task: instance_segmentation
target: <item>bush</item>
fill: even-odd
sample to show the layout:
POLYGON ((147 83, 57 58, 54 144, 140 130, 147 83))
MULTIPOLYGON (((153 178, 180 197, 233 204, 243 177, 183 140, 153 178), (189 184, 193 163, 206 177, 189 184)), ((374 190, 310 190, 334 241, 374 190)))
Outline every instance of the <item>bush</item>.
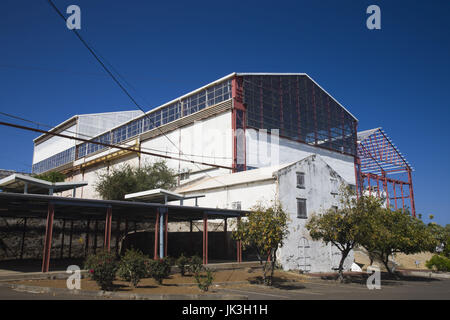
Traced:
POLYGON ((213 282, 214 278, 214 274, 212 270, 205 268, 204 270, 206 274, 205 275, 199 274, 201 273, 196 273, 195 276, 196 281, 199 288, 202 292, 206 292, 210 289, 209 288, 213 282))
POLYGON ((195 275, 196 275, 201 271, 203 270, 203 261, 201 257, 194 255, 196 256, 192 256, 189 260, 189 264, 188 268, 189 272, 195 275))
POLYGON ((129 283, 135 288, 142 278, 145 278, 147 274, 147 262, 149 258, 140 251, 132 249, 126 251, 125 255, 121 259, 118 269, 118 273, 119 277, 126 281, 131 282, 129 283))
POLYGON ((426 267, 429 269, 434 269, 438 271, 450 272, 450 259, 442 255, 434 255, 430 260, 426 262, 426 267))
POLYGON ((95 253, 88 256, 85 262, 85 269, 89 270, 90 277, 99 285, 102 290, 112 290, 118 265, 115 259, 115 255, 105 250, 95 253))
POLYGON ((170 273, 170 265, 167 259, 160 259, 158 260, 149 260, 148 263, 147 275, 152 278, 156 280, 158 284, 162 284, 163 279, 168 277, 170 273))
POLYGON ((184 276, 186 271, 187 266, 189 263, 189 258, 185 257, 182 253, 181 256, 177 259, 176 264, 180 270, 181 276, 184 276))

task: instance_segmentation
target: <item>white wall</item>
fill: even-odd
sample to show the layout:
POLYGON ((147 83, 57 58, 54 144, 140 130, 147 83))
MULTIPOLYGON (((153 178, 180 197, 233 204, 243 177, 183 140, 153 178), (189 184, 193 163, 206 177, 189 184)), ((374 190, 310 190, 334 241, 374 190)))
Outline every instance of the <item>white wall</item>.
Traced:
POLYGON ((318 154, 349 183, 355 184, 354 158, 348 155, 336 152, 283 138, 278 137, 271 141, 263 131, 257 131, 253 129, 246 129, 246 152, 247 166, 258 167, 296 162, 297 161, 313 154, 318 154), (276 144, 278 143, 279 147, 277 152, 276 144))
MULTIPOLYGON (((66 150, 74 146, 75 146, 75 140, 69 140, 71 139, 64 138, 57 136, 52 136, 52 137, 39 144, 35 145, 34 147, 33 164, 37 163, 58 153, 66 150)), ((59 133, 70 136, 76 136, 76 132, 77 128, 76 124, 59 133)))
MULTIPOLYGON (((319 214, 332 207, 330 206, 340 206, 338 195, 332 193, 332 188, 331 179, 337 179, 339 185, 346 182, 341 178, 319 157, 313 156, 279 171, 278 176, 278 189, 279 199, 284 209, 289 215, 290 220, 289 229, 289 234, 283 248, 280 251, 280 262, 285 270, 296 270, 301 269, 311 272, 333 272, 333 267, 337 267, 340 259, 340 251, 335 247, 330 244, 326 245, 320 241, 313 241, 309 235, 308 231, 305 227, 308 219, 297 218, 297 198, 306 199, 307 214, 309 219, 313 214, 319 214), (297 188, 296 172, 303 172, 305 175, 305 189, 297 188), (305 238, 310 248, 306 248, 306 255, 304 245, 305 238)), ((344 268, 349 269, 353 261, 353 252, 351 252, 345 262, 344 268)))

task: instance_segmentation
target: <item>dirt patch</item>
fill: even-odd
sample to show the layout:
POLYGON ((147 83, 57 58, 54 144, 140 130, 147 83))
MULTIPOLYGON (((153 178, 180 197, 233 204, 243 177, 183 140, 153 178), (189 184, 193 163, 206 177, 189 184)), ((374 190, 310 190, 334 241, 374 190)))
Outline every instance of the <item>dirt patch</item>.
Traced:
MULTIPOLYGON (((394 259, 389 259, 396 262, 400 268, 409 269, 427 269, 425 265, 426 261, 431 259, 433 254, 429 252, 422 252, 424 253, 412 254, 408 255, 401 253, 395 254, 394 259), (417 260, 418 264, 415 264, 417 260)), ((370 263, 369 257, 363 249, 358 249, 354 254, 354 258, 356 263, 360 265, 364 265, 363 269, 367 267, 370 263)), ((378 265, 381 269, 381 270, 385 270, 385 268, 381 262, 374 261, 374 265, 378 265)))
MULTIPOLYGON (((188 275, 183 277, 179 274, 174 274, 163 280, 163 284, 159 285, 152 279, 142 279, 137 288, 130 287, 128 282, 118 280, 114 281, 115 291, 142 294, 197 294, 201 293, 192 275, 188 275)), ((213 285, 208 293, 216 293, 215 288, 228 284, 233 286, 245 285, 245 283, 254 283, 261 279, 263 274, 261 270, 255 270, 249 273, 246 269, 236 269, 234 270, 222 270, 215 272, 213 285), (245 282, 237 285, 236 282, 245 282)), ((15 284, 20 284, 29 286, 33 286, 57 288, 67 288, 65 280, 55 279, 57 280, 27 280, 12 282, 15 284)), ((274 275, 274 283, 285 283, 302 282, 305 278, 304 276, 277 270, 274 275)), ((100 289, 96 282, 90 279, 81 279, 81 290, 98 291, 100 289)))

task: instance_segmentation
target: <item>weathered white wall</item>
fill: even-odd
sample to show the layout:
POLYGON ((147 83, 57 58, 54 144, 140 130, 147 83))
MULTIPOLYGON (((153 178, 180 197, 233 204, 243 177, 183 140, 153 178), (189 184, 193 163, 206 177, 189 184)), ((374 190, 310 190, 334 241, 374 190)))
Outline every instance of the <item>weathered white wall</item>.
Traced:
MULTIPOLYGON (((267 202, 276 199, 276 186, 274 180, 264 181, 224 187, 206 190, 195 191, 184 193, 185 196, 202 194, 206 196, 203 198, 198 198, 198 206, 207 207, 228 209, 232 209, 232 203, 234 202, 241 201, 241 210, 248 210, 259 201, 267 202)), ((195 206, 195 200, 193 199, 183 201, 185 205, 195 206)), ((180 202, 174 202, 174 204, 178 204, 180 202)))
MULTIPOLYGON (((165 134, 167 137, 162 135, 142 142, 140 146, 144 149, 152 149, 147 151, 190 160, 227 166, 231 167, 232 163, 232 142, 231 119, 231 114, 229 111, 222 114, 187 125, 165 134)), ((178 172, 190 171, 194 173, 201 170, 210 169, 210 167, 183 161, 166 159, 168 166, 178 172)), ((215 169, 207 172, 210 175, 216 175, 230 172, 230 170, 224 169, 215 169)), ((148 155, 142 154, 142 163, 146 162, 150 162, 161 159, 148 155)), ((190 178, 183 183, 198 177, 198 175, 193 174, 190 178)))
MULTIPOLYGON (((46 159, 58 153, 66 150, 70 148, 75 146, 75 140, 71 140, 69 139, 56 136, 52 136, 52 137, 43 142, 38 144, 34 146, 33 163, 34 164, 46 159)), ((61 132, 61 134, 72 136, 76 136, 77 127, 75 123, 74 125, 61 132)))
POLYGON ((336 171, 349 183, 355 184, 354 158, 351 156, 321 148, 279 137, 271 139, 264 131, 257 131, 253 129, 246 129, 246 154, 247 166, 256 167, 261 167, 295 162, 308 156, 314 154, 318 154, 336 171), (279 149, 275 144, 278 143, 279 149))
MULTIPOLYGON (((306 199, 307 214, 309 219, 313 214, 318 214, 331 207, 340 205, 338 195, 333 193, 331 179, 337 179, 339 184, 346 183, 331 167, 318 156, 313 155, 289 167, 282 169, 278 172, 278 189, 279 199, 283 207, 290 216, 289 231, 290 232, 284 245, 280 250, 280 262, 285 270, 296 270, 301 269, 310 272, 332 272, 334 268, 338 266, 340 257, 340 251, 335 247, 330 244, 328 245, 320 241, 313 241, 309 235, 308 231, 305 227, 308 219, 297 218, 297 198, 306 199), (305 175, 305 189, 297 188, 296 172, 303 172, 305 175), (305 239, 310 248, 305 248, 305 239)), ((345 261, 344 269, 349 269, 353 261, 353 252, 351 252, 345 261)))

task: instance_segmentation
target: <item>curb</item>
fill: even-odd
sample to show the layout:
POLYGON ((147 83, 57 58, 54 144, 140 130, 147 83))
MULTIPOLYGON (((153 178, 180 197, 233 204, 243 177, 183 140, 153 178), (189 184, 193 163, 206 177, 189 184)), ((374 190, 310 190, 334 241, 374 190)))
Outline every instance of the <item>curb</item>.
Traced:
POLYGON ((35 293, 69 294, 74 295, 88 296, 95 297, 116 298, 132 300, 248 300, 248 296, 243 295, 225 294, 216 295, 212 294, 135 294, 115 292, 108 291, 72 290, 60 288, 56 288, 32 286, 12 284, 5 283, 7 284, 0 283, 0 287, 6 287, 20 291, 35 293))

